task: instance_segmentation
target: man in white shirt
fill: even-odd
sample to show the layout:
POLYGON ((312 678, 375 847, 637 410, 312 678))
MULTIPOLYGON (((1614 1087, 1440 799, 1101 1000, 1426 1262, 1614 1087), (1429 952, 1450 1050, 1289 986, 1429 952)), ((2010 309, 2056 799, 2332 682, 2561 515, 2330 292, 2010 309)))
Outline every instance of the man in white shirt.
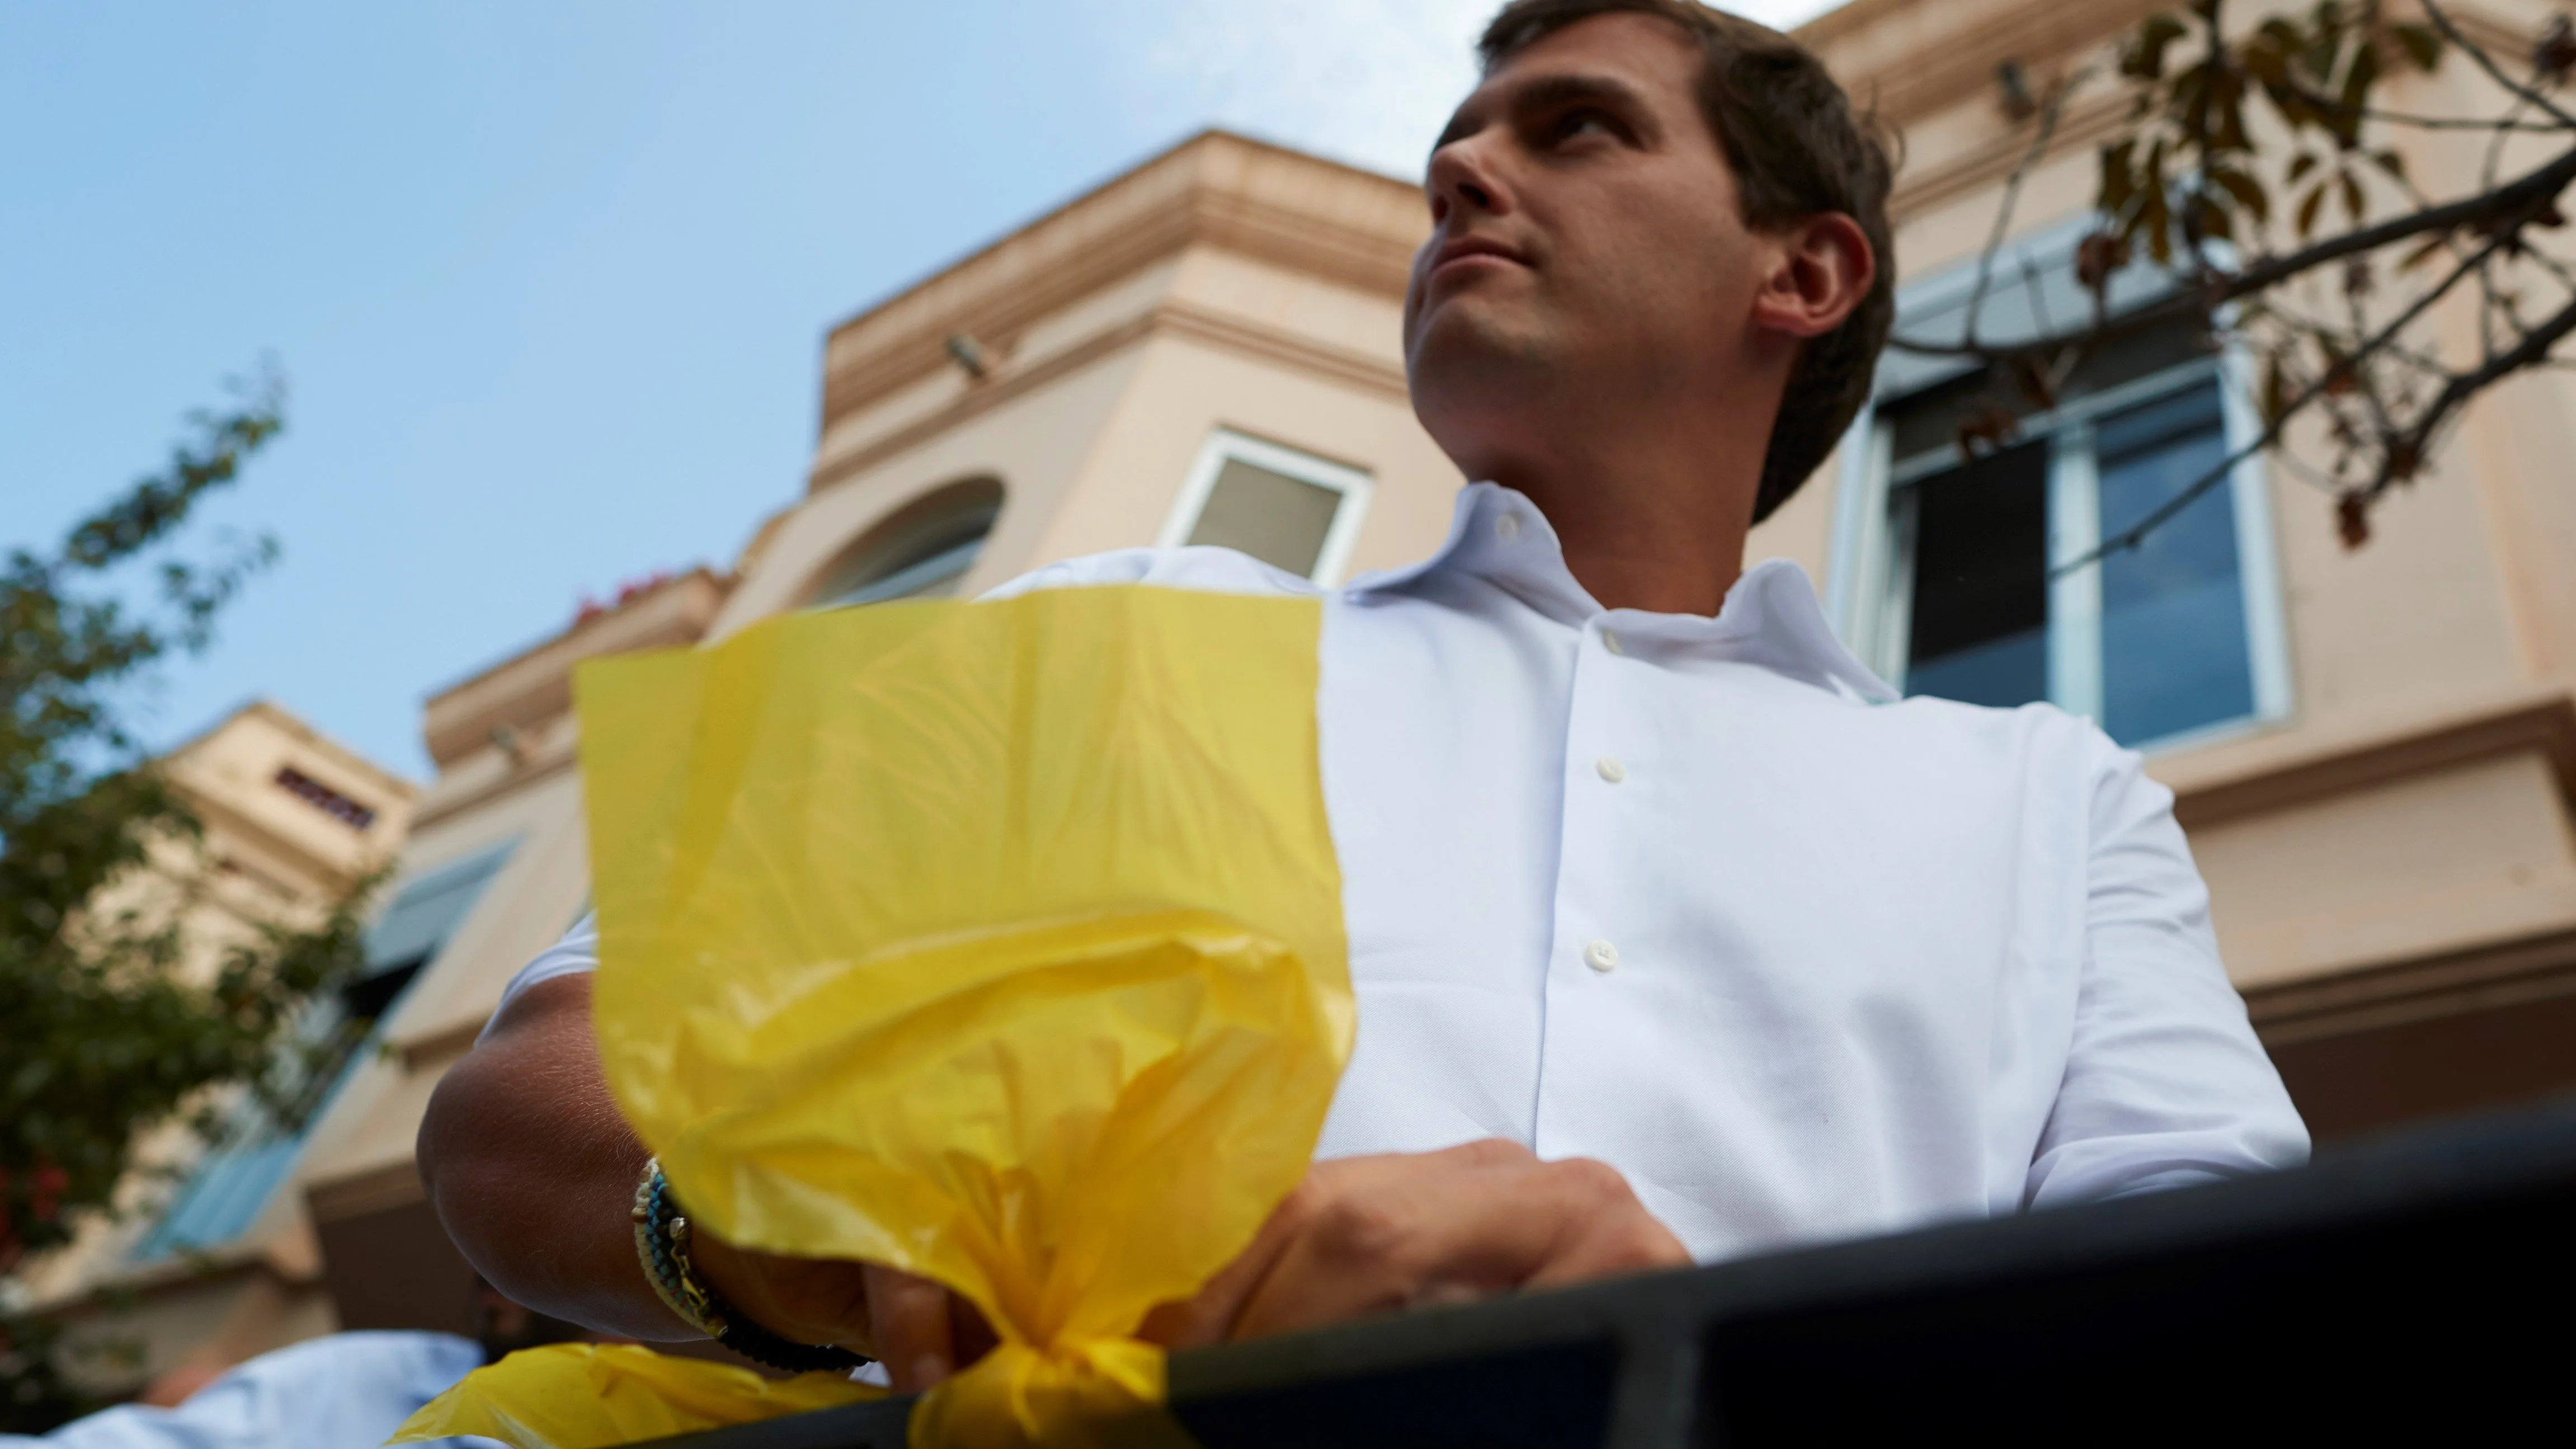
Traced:
MULTIPOLYGON (((1404 336, 1416 414, 1470 479, 1447 543, 1426 563, 1324 592, 1318 729, 1360 1010, 1359 1037, 1309 1178, 1235 1265, 1148 1328, 1176 1346, 1292 1330, 1413 1303, 1719 1258, 1769 1246, 2198 1182, 2302 1161, 2306 1136, 2217 961, 2203 890, 2162 790, 2092 726, 2041 705, 2005 712, 1893 695, 1839 647, 1794 565, 1741 570, 1745 535, 1820 464, 1860 403, 1891 318, 1885 155, 1815 60, 1782 36, 1679 0, 1514 0, 1484 37, 1485 75, 1434 147, 1425 188, 1435 224, 1409 289, 1404 336)), ((549 1312, 648 1338, 686 1332, 637 1271, 625 1214, 643 1155, 605 1098, 587 1025, 591 935, 582 926, 515 981, 483 1044, 444 1081, 422 1133, 421 1162, 449 1231, 497 1284, 549 1312)), ((698 1267, 739 1316, 794 1342, 867 1345, 905 1388, 934 1383, 982 1341, 939 1289, 882 1269, 743 1253, 705 1240, 698 1267)), ((1304 594, 1313 586, 1220 549, 1137 550, 1053 566, 1005 590, 1124 583, 1304 594)))

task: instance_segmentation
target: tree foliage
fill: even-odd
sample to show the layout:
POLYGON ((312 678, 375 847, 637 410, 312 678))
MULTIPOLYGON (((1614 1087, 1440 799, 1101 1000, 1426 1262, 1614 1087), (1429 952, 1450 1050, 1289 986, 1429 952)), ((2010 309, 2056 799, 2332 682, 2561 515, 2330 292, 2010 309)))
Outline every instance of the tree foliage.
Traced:
POLYGON ((2260 450, 2328 495, 2347 546, 2367 541, 2373 508, 2420 474, 2440 437, 2475 396, 2513 374, 2563 364, 2559 347, 2576 328, 2576 273, 2542 241, 2566 223, 2559 200, 2576 178, 2576 110, 2563 95, 2576 61, 2576 27, 2562 14, 2520 56, 2502 57, 2467 34, 2439 0, 2412 0, 2404 14, 2378 0, 2320 0, 2304 13, 2274 14, 2249 28, 2232 25, 2223 0, 2199 0, 2187 11, 2154 13, 2123 39, 2114 58, 2071 69, 2037 93, 2019 65, 2006 68, 2005 109, 2031 138, 2006 190, 1960 338, 1897 337, 1897 348, 1982 362, 1994 405, 1973 413, 1959 440, 1969 452, 2010 435, 2012 408, 2053 408, 2055 390, 2093 350, 2178 322, 2243 349, 2257 364, 2261 436, 2069 569, 2133 546, 2260 450), (2093 226, 2074 249, 2077 278, 2094 294, 2093 314, 2066 327, 1998 342, 1979 336, 1981 311, 2024 178, 2047 157, 2070 101, 2107 85, 2125 91, 2125 118, 2099 147, 2093 226), (2390 105, 2390 89, 2406 77, 2473 65, 2495 102, 2483 114, 2431 114, 2390 105), (2463 142, 2481 157, 2429 191, 2410 171, 2400 136, 2463 142), (2115 311, 2107 293, 2113 276, 2138 265, 2161 269, 2171 284, 2156 301, 2115 311), (2465 344, 2436 327, 2438 306, 2456 296, 2476 313, 2465 344), (2312 426, 2324 450, 2283 448, 2294 424, 2312 426))
MULTIPOLYGON (((176 537, 199 502, 236 481, 244 463, 284 428, 283 387, 271 371, 220 412, 197 414, 166 466, 82 521, 50 552, 17 549, 0 562, 0 1293, 32 1255, 67 1242, 85 1219, 110 1212, 144 1133, 174 1119, 206 1132, 229 1088, 284 1103, 305 1073, 284 1032, 306 1000, 340 980, 359 956, 355 891, 313 921, 269 923, 221 942, 191 940, 184 870, 157 891, 114 890, 156 860, 186 862, 203 833, 182 795, 143 752, 124 714, 134 688, 171 654, 202 652, 222 608, 276 552, 267 538, 204 560, 179 556, 176 537)), ((44 1325, 13 1315, 0 1296, 0 1430, 39 1426, 73 1407, 44 1325)))

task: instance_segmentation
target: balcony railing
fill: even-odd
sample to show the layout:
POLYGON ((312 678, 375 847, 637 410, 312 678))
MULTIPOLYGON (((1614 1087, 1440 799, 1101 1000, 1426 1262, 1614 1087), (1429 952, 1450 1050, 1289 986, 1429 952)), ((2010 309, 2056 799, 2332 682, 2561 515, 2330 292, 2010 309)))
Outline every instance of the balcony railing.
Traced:
MULTIPOLYGON (((2314 1442, 2566 1442, 2576 1422, 2576 1100, 2529 1114, 2433 1129, 2330 1155, 2301 1171, 2072 1209, 1971 1222, 1174 1356, 1171 1412, 1206 1449, 1284 1446, 1673 1449, 1689 1446, 2314 1442)), ((903 1449, 909 1401, 895 1400, 663 1441, 658 1449, 903 1449)))

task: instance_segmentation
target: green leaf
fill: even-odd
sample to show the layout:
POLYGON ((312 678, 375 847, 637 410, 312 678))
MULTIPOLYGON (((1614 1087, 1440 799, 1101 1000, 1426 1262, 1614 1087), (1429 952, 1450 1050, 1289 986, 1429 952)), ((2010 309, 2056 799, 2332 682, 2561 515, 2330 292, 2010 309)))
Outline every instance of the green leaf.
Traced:
POLYGON ((2328 181, 2322 178, 2307 191, 2299 204, 2295 216, 2295 227, 2298 238, 2304 242, 2313 236, 2317 219, 2326 195, 2328 181))
POLYGON ((2321 164, 2319 157, 2312 153, 2303 151, 2295 155, 2286 172, 2286 183, 2294 185, 2321 164))
POLYGON ((2389 32, 2418 70, 2429 73, 2437 68, 2443 56, 2444 37, 2429 25, 2414 23, 2400 23, 2390 27, 2389 32))
MULTIPOLYGON (((2377 47, 2366 42, 2357 47, 2345 75, 2339 98, 2347 112, 2358 112, 2366 108, 2380 73, 2377 47)), ((2358 115, 2351 117, 2353 125, 2358 126, 2358 115)))
POLYGON ((2107 214, 2118 215, 2129 203, 2137 189, 2133 170, 2134 138, 2125 138, 2099 148, 2100 178, 2097 207, 2107 214))
POLYGON ((2269 200, 2267 191, 2251 177, 2230 168, 2211 167, 2209 181, 2224 191, 2258 223, 2269 223, 2269 200))
POLYGON ((2240 48, 2239 60, 2247 72, 2268 88, 2283 86, 2288 82, 2288 55, 2294 40, 2285 41, 2279 30, 2287 27, 2285 22, 2275 19, 2268 22, 2240 48))
POLYGON ((2349 169, 2338 171, 2337 176, 2344 205, 2349 221, 2357 225, 2363 220, 2367 209, 2366 197, 2357 176, 2349 169))
POLYGON ((2215 149, 2243 152, 2251 148, 2243 117, 2243 78, 2233 70, 2220 70, 2212 84, 2213 112, 2210 143, 2215 149))
POLYGON ((2290 387, 2278 352, 2267 355, 2261 386, 2259 404, 2262 418, 2267 427, 2275 424, 2286 411, 2290 400, 2290 387))
POLYGON ((2162 80, 2166 50, 2186 32, 2181 19, 2169 12, 2157 12, 2146 19, 2123 52, 2120 64, 2120 73, 2133 79, 2162 80))

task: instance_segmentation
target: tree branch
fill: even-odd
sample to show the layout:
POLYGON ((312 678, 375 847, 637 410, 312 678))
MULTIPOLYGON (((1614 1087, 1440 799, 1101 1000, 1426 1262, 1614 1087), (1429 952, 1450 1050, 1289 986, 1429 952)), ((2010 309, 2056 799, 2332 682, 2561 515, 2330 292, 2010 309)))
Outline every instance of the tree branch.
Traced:
POLYGON ((1985 296, 1989 288, 1993 261, 2007 238, 2021 188, 2032 169, 2045 154, 2062 115, 2066 99, 2088 72, 2079 72, 2056 83, 2040 115, 2032 141, 2006 181, 1987 245, 1981 252, 1963 327, 1963 342, 1973 343, 1985 296))
POLYGON ((2260 292, 2321 265, 2430 232, 2448 231, 2480 222, 2508 223, 2526 219, 2576 181, 2576 147, 2492 191, 2416 211, 2334 236, 2288 254, 2260 260, 2200 291, 2184 290, 2087 329, 2060 333, 2004 346, 1932 343, 1892 336, 1887 344, 1917 355, 1959 357, 1991 362, 2055 351, 2089 342, 2113 340, 2171 321, 2204 313, 2221 303, 2260 292))
MULTIPOLYGON (((2390 442, 2389 456, 2398 456, 2399 447, 2415 460, 2424 459, 2432 434, 2475 394, 2514 372, 2547 360, 2550 348, 2576 330, 2576 300, 2572 300, 2547 321, 2529 332, 2518 345, 2497 355, 2469 373, 2454 375, 2407 431, 2390 442)), ((2411 475, 2412 470, 2399 470, 2384 463, 2380 473, 2366 491, 2374 499, 2392 485, 2411 475)))
MULTIPOLYGON (((2225 481, 2239 465, 2274 445, 2289 421, 2328 393, 2343 369, 2329 368, 2284 405, 2257 437, 2231 452, 2224 460, 2135 523, 2078 558, 2049 570, 2053 579, 2097 563, 2112 553, 2136 547, 2147 535, 2225 481)), ((2506 244, 2506 234, 2499 234, 2355 350, 2344 366, 2349 369, 2408 326, 2465 277, 2506 244)), ((2550 325, 2576 328, 2576 301, 2550 325)), ((2471 376, 2487 375, 2486 382, 2501 374, 2492 362, 2471 376)), ((2386 487, 2384 478, 2372 491, 2386 487)))
POLYGON ((2514 80, 2507 76, 2486 50, 2464 34, 2436 0, 2416 0, 2420 7, 2451 44, 2470 55, 2478 66, 2498 84, 2514 95, 2545 110, 2563 124, 2576 127, 2576 118, 2536 88, 2514 80))

